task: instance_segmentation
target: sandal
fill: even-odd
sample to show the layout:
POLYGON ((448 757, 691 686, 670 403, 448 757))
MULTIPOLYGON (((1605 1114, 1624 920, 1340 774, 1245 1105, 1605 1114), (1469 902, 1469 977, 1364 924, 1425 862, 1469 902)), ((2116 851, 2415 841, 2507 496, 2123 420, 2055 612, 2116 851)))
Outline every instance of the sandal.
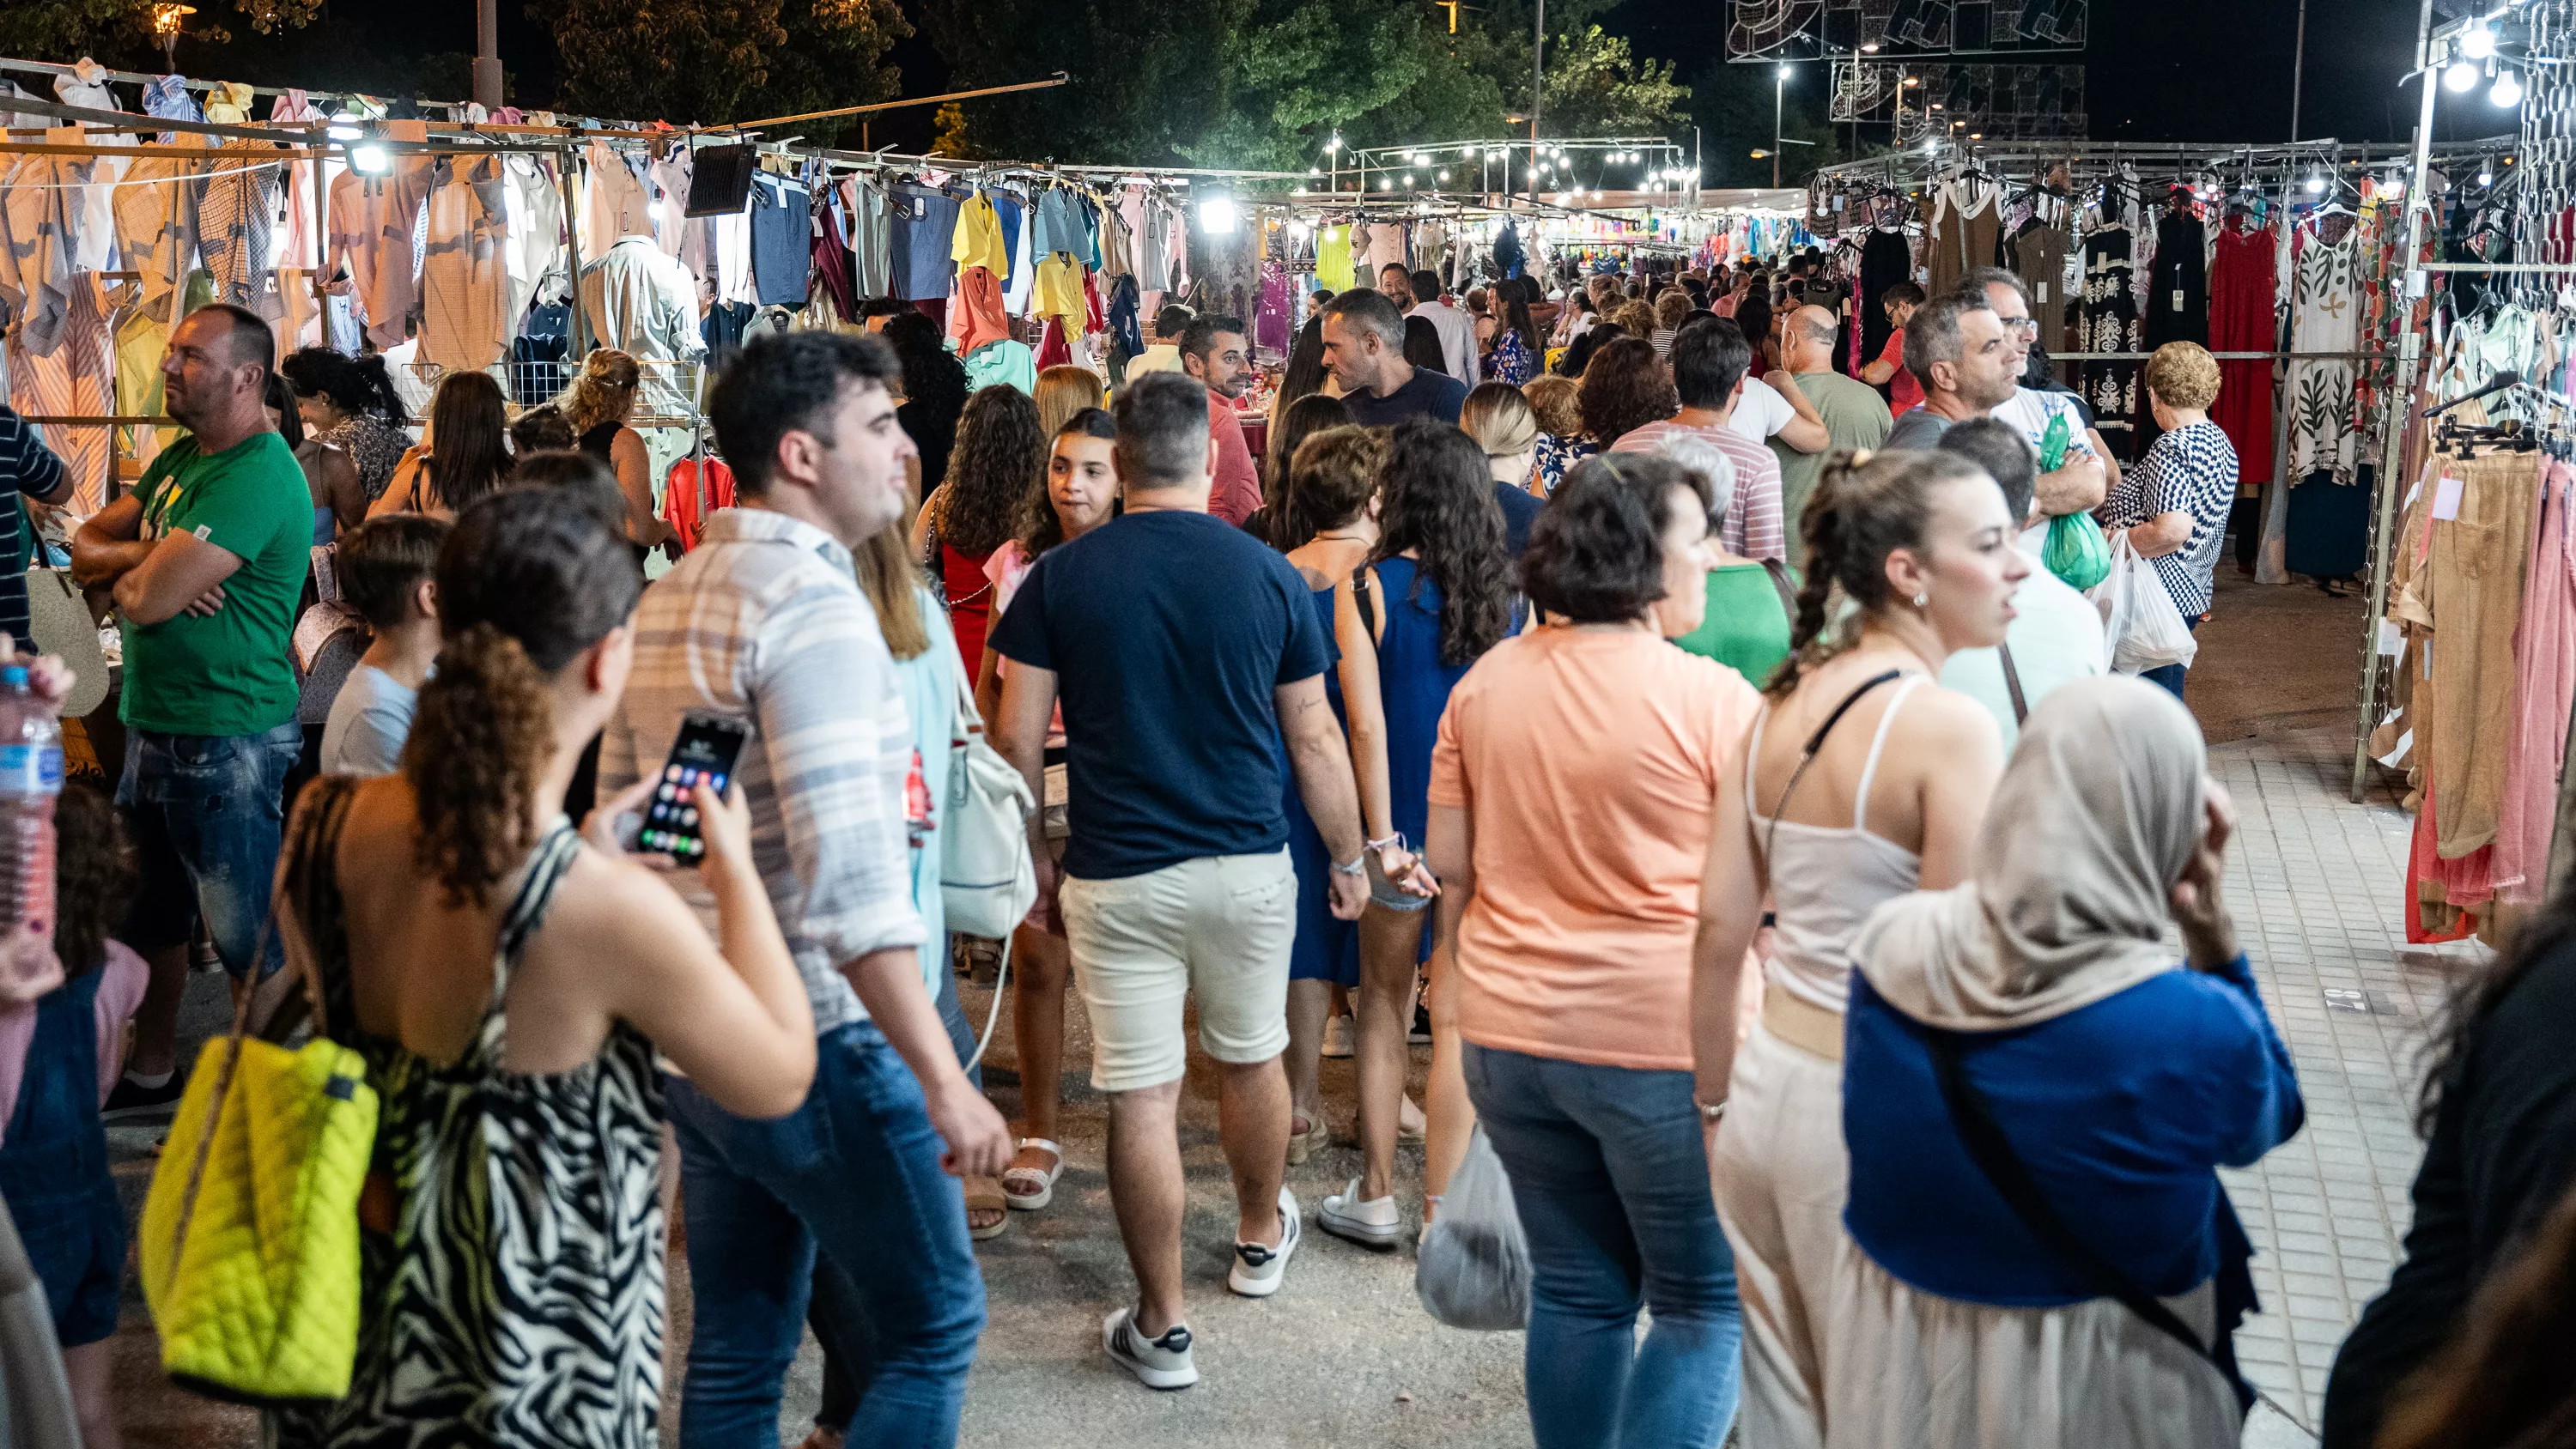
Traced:
POLYGON ((1404 1145, 1419 1145, 1427 1142, 1427 1118, 1408 1095, 1403 1099, 1399 1114, 1398 1143, 1404 1145))
POLYGON ((1009 1209, 1034 1212, 1045 1208, 1051 1203, 1054 1185, 1064 1169, 1064 1153, 1062 1147, 1051 1139, 1023 1138, 1016 1144, 1019 1149, 1039 1148, 1052 1155, 1054 1162, 1044 1170, 1018 1166, 1009 1167, 1000 1177, 1000 1188, 1009 1209))
POLYGON ((968 1176, 963 1184, 970 1239, 977 1241, 990 1240, 999 1236, 1007 1229, 1010 1201, 1007 1193, 995 1179, 982 1176, 968 1176), (974 1220, 977 1213, 989 1213, 993 1215, 991 1222, 979 1225, 974 1220))
POLYGON ((1288 1138, 1285 1161, 1290 1166, 1303 1165, 1308 1159, 1315 1140, 1322 1135, 1320 1124, 1310 1121, 1303 1130, 1297 1129, 1296 1124, 1300 1119, 1292 1114, 1292 1130, 1288 1138))

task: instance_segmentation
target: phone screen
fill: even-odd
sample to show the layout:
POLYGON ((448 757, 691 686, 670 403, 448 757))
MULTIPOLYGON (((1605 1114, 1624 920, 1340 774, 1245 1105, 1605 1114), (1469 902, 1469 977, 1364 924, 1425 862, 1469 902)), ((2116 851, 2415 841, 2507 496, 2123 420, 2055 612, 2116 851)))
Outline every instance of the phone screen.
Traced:
POLYGON ((741 721, 691 712, 685 718, 646 811, 638 844, 645 850, 664 852, 684 861, 702 857, 705 848, 692 790, 703 781, 720 797, 729 786, 749 728, 741 721))

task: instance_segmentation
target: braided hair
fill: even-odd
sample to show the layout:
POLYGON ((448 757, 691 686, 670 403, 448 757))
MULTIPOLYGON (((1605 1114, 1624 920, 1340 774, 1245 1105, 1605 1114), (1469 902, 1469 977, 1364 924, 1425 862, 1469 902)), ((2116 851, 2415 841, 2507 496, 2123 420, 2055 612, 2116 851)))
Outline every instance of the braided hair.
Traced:
POLYGON ((1837 595, 1850 601, 1862 616, 1878 612, 1893 603, 1885 562, 1896 549, 1923 549, 1938 485, 1987 476, 1970 460, 1951 453, 1892 451, 1873 453, 1842 450, 1828 456, 1799 525, 1809 561, 1792 629, 1791 653, 1765 689, 1772 698, 1786 698, 1803 674, 1820 666, 1851 643, 1854 625, 1828 631, 1837 595))

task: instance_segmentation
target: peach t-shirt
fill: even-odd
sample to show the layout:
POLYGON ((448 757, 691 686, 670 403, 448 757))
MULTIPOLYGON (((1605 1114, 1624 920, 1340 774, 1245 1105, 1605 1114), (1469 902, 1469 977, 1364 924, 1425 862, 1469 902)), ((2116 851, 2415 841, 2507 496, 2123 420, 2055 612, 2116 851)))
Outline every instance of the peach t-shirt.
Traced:
POLYGON ((1760 702, 1758 692, 1733 670, 1644 632, 1543 627, 1496 645, 1454 688, 1440 726, 1429 793, 1431 805, 1466 808, 1472 824, 1475 891, 1459 929, 1460 1023, 1465 1038, 1480 1045, 1558 1059, 1650 1070, 1691 1070, 1691 957, 1714 798, 1728 771, 1740 771, 1743 741, 1760 702))

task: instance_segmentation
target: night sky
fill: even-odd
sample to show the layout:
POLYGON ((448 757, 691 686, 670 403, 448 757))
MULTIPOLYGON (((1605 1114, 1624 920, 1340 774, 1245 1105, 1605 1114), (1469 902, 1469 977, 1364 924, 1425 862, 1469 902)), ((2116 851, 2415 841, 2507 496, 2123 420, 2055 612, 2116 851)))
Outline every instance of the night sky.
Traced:
MULTIPOLYGON (((2298 0, 2092 0, 2087 81, 2091 135, 2104 140, 2279 141, 2289 136, 2291 69, 2298 0)), ((2301 137, 2403 142, 2413 121, 2414 92, 2398 83, 2411 64, 2418 0, 2310 0, 2301 137)), ((1605 28, 1628 35, 1641 54, 1674 61, 1685 82, 1703 74, 1723 53, 1724 0, 1626 0, 1605 18, 1605 28)), ((396 54, 470 49, 472 7, 460 4, 368 6, 363 11, 384 48, 396 54)), ((552 46, 515 0, 502 0, 502 49, 521 95, 540 96, 552 87, 552 46)), ((2511 130, 2511 119, 2480 99, 2445 95, 2439 132, 2444 137, 2498 134, 2511 130)), ((918 36, 895 48, 909 95, 946 88, 945 65, 918 36)), ((931 121, 927 108, 879 120, 877 143, 911 145, 928 138, 931 121)), ((1802 89, 1821 107, 1821 84, 1802 89)))

